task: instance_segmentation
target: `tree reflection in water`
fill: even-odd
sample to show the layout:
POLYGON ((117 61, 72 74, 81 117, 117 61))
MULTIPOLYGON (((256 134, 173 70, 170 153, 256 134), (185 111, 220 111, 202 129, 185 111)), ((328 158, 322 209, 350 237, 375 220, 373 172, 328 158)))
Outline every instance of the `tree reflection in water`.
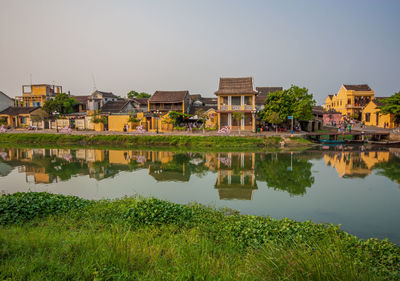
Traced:
POLYGON ((313 165, 311 159, 323 159, 326 165, 336 169, 337 175, 344 178, 366 177, 375 169, 379 175, 383 175, 393 181, 400 182, 400 161, 396 154, 388 151, 367 151, 363 152, 335 151, 319 151, 293 154, 287 153, 258 153, 238 152, 204 153, 190 152, 111 150, 89 149, 10 149, 0 148, 0 176, 7 176, 14 167, 18 167, 18 171, 26 174, 26 178, 33 176, 34 183, 50 183, 54 181, 66 181, 77 175, 86 175, 97 180, 114 177, 122 171, 133 171, 141 169, 147 169, 150 176, 159 182, 167 181, 182 182, 189 182, 192 175, 203 177, 215 173, 217 177, 214 187, 218 192, 220 199, 227 200, 237 199, 242 200, 251 200, 254 190, 258 189, 257 182, 266 182, 268 188, 287 192, 292 196, 304 195, 313 184, 315 179, 311 170, 313 165))

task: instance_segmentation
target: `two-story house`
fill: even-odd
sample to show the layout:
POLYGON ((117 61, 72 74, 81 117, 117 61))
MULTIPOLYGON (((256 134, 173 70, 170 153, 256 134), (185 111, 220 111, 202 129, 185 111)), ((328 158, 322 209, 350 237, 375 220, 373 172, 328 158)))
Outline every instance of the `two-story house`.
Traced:
POLYGON ((17 96, 15 99, 15 106, 24 107, 42 107, 47 100, 55 97, 57 94, 62 93, 62 86, 53 85, 45 84, 37 84, 33 85, 22 85, 22 96, 17 96))
POLYGON ((361 115, 362 111, 365 107, 374 97, 374 91, 366 84, 362 84, 358 85, 342 85, 340 89, 337 94, 332 96, 328 96, 325 103, 325 109, 328 110, 333 109, 345 116, 361 120, 361 115))
POLYGON ((96 90, 95 92, 94 92, 88 97, 87 102, 87 109, 89 113, 93 113, 100 110, 107 102, 117 101, 119 99, 117 96, 110 92, 105 92, 96 90))
POLYGON ((188 113, 190 108, 191 97, 190 96, 189 91, 156 91, 148 100, 148 111, 153 113, 157 111, 161 113, 161 114, 166 113, 170 111, 175 111, 184 113, 188 113))
POLYGON ((255 120, 254 115, 256 107, 255 106, 255 98, 258 92, 254 90, 252 77, 247 77, 243 78, 220 78, 219 87, 218 91, 215 92, 218 98, 218 128, 228 126, 233 130, 246 130, 251 131, 255 129, 255 120), (234 112, 241 112, 242 116, 241 120, 234 118, 234 112))

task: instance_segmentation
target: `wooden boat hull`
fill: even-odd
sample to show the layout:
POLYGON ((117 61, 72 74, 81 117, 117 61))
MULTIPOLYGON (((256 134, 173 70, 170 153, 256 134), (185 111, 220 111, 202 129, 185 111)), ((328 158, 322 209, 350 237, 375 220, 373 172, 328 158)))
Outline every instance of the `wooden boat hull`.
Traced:
POLYGON ((368 144, 381 145, 400 145, 400 141, 368 141, 368 144))

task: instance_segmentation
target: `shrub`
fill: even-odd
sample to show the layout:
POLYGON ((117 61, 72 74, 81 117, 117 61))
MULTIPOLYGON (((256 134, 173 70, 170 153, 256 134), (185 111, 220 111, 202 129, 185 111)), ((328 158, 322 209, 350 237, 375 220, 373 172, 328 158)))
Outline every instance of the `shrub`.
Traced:
POLYGON ((17 193, 0 196, 0 224, 20 223, 28 221, 38 217, 43 217, 67 212, 73 209, 81 209, 91 202, 74 196, 55 195, 43 192, 39 193, 31 192, 26 193, 17 193))

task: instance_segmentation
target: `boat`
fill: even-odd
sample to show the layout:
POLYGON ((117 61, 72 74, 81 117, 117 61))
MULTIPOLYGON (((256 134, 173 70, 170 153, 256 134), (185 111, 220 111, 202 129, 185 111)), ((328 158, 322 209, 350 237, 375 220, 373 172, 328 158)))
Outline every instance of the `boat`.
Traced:
POLYGON ((400 143, 400 141, 374 141, 370 140, 369 139, 368 144, 381 145, 399 145, 400 143))
POLYGON ((343 144, 346 142, 343 140, 327 140, 321 139, 320 142, 324 144, 343 144))

